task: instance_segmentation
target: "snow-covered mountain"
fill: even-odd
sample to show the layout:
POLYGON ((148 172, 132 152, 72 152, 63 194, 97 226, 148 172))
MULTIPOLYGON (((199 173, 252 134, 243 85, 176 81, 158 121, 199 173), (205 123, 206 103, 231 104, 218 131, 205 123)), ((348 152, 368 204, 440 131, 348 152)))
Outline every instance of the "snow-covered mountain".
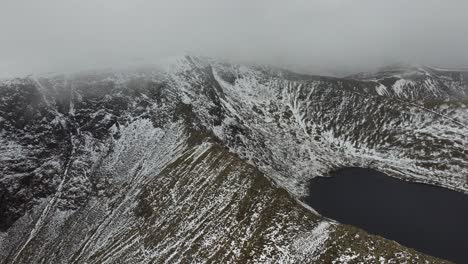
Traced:
POLYGON ((376 85, 376 91, 379 95, 386 96, 390 96, 414 100, 441 100, 466 98, 468 95, 468 89, 466 83, 468 76, 468 70, 457 70, 447 69, 417 65, 412 65, 398 64, 385 67, 374 73, 363 73, 349 76, 349 78, 354 79, 368 81, 376 85))
POLYGON ((210 59, 186 56, 173 59, 160 66, 122 70, 23 78, 1 81, 0 87, 0 263, 269 263, 340 263, 348 261, 399 263, 403 261, 443 262, 392 242, 322 217, 300 200, 306 195, 307 182, 314 177, 326 175, 337 168, 353 166, 374 168, 395 177, 442 186, 468 193, 468 118, 466 73, 425 67, 389 68, 374 74, 361 74, 342 79, 303 75, 269 67, 233 64, 210 59))

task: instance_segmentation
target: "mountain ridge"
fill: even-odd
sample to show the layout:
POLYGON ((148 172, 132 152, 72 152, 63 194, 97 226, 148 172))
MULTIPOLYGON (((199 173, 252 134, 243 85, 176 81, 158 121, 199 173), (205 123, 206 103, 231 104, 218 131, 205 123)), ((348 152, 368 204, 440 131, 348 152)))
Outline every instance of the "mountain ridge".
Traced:
MULTIPOLYGON (((228 262, 240 262, 241 256, 248 257, 251 262, 284 258, 291 263, 329 258, 337 261, 345 256, 372 259, 371 243, 391 243, 326 219, 317 222, 320 216, 304 207, 300 200, 306 193, 306 184, 311 177, 324 176, 333 169, 349 166, 373 167, 395 177, 438 185, 464 192, 468 191, 464 172, 468 167, 466 156, 467 110, 464 102, 453 99, 452 92, 462 91, 459 87, 435 93, 414 93, 410 96, 379 93, 377 82, 301 75, 268 67, 238 65, 205 58, 181 57, 162 68, 120 72, 104 72, 42 78, 33 76, 17 81, 0 83, 1 162, 5 161, 0 182, 2 196, 0 246, 4 263, 24 263, 36 261, 74 262, 155 261, 163 257, 185 262, 181 244, 189 240, 175 235, 181 231, 207 239, 209 231, 184 229, 190 219, 197 219, 197 211, 222 197, 223 188, 207 185, 202 182, 231 182, 240 180, 234 176, 239 171, 251 171, 243 176, 249 184, 236 186, 230 194, 244 197, 252 204, 267 206, 266 200, 280 197, 290 205, 275 208, 279 218, 283 209, 297 212, 295 220, 284 220, 285 225, 306 225, 313 234, 303 241, 310 244, 311 256, 302 255, 305 249, 283 248, 287 254, 267 243, 259 242, 272 230, 284 237, 284 246, 305 233, 299 228, 288 231, 274 226, 275 220, 260 224, 241 224, 242 228, 258 230, 259 234, 249 236, 254 246, 240 243, 236 247, 243 252, 230 256, 219 254, 228 262), (325 226, 364 238, 358 241, 369 246, 346 249, 345 240, 329 240, 325 226), (154 214, 155 210, 178 212, 185 206, 199 208, 184 215, 175 215, 178 224, 170 227, 154 214), (271 195, 245 194, 252 181, 251 174, 261 174, 267 181, 259 186, 271 195), (188 198, 178 206, 176 193, 181 190, 206 201, 199 204, 188 198), (166 237, 156 237, 144 242, 142 233, 132 233, 133 227, 150 233, 167 232, 166 237), (182 179, 187 182, 198 182, 191 188, 204 187, 206 191, 192 191, 181 185, 171 185, 182 179), (150 254, 151 258, 141 259, 129 250, 134 245, 142 245, 138 252, 150 254), (217 169, 236 163, 226 179, 217 169), (334 249, 330 251, 314 251, 325 244, 334 249), (141 218, 160 224, 146 226, 141 218), (156 194, 167 183, 168 193, 156 194), (55 247, 63 248, 51 256, 46 256, 55 247), (66 233, 63 237, 57 236, 56 227, 66 233), (205 200, 203 193, 219 198, 205 200), (300 222, 301 217, 311 218, 310 222, 300 222)), ((383 260, 413 259, 417 256, 433 261, 437 261, 392 243, 392 254, 383 260)), ((242 236, 218 230, 216 234, 225 234, 234 243, 242 236)), ((217 203, 217 208, 228 215, 241 213, 244 207, 235 207, 225 213, 217 203)), ((201 262, 209 262, 209 252, 197 251, 201 262)), ((218 223, 219 219, 206 215, 211 220, 199 219, 193 223, 218 223)), ((268 215, 267 211, 260 210, 259 216, 268 215)), ((238 204, 240 200, 232 198, 231 203, 238 204)))

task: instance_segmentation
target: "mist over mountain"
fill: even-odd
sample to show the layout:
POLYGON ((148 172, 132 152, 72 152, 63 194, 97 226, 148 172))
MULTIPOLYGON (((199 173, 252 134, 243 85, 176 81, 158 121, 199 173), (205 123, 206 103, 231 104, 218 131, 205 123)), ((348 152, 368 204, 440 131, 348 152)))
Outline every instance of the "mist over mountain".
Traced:
POLYGON ((403 1, 346 0, 282 1, 221 1, 209 0, 195 1, 127 1, 123 0, 75 1, 71 3, 55 0, 33 1, 7 1, 2 2, 0 13, 0 31, 2 35, 0 46, 0 76, 19 76, 50 71, 79 70, 86 68, 105 67, 131 63, 136 60, 153 62, 162 58, 186 53, 234 60, 241 63, 256 63, 280 66, 301 72, 324 75, 345 70, 347 74, 373 70, 380 67, 400 62, 454 68, 468 68, 468 33, 467 2, 454 0, 447 1, 429 0, 403 1))
POLYGON ((198 1, 92 0, 72 1, 50 0, 37 1, 5 0, 0 6, 0 263, 391 263, 447 263, 468 261, 465 224, 468 188, 468 1, 449 0, 380 1, 372 0, 254 1, 202 0, 198 1), (354 173, 366 171, 366 177, 346 178, 362 191, 354 194, 347 183, 327 186, 331 192, 310 188, 316 179, 326 180, 349 168, 354 173), (340 217, 349 213, 357 223, 322 213, 330 203, 340 217), (340 199, 345 192, 359 199, 357 205, 344 204, 353 199, 340 199), (450 228, 440 227, 439 218, 451 224, 450 228), (378 211, 394 217, 374 218, 378 211), (419 187, 398 189, 413 184, 419 187))

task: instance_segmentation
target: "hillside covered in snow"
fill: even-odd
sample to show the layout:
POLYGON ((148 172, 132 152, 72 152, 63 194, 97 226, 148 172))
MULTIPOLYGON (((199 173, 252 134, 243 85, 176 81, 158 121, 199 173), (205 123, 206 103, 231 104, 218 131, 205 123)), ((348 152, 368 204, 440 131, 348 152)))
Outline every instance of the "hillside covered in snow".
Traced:
POLYGON ((314 177, 325 176, 340 167, 371 167, 393 177, 440 186, 467 193, 468 149, 468 73, 420 66, 390 67, 378 72, 338 78, 305 75, 265 66, 232 64, 211 59, 186 56, 177 58, 158 66, 124 70, 88 72, 68 75, 34 76, 0 81, 0 263, 343 263, 354 261, 369 263, 444 263, 439 260, 321 216, 300 200, 307 195, 307 182, 314 177))

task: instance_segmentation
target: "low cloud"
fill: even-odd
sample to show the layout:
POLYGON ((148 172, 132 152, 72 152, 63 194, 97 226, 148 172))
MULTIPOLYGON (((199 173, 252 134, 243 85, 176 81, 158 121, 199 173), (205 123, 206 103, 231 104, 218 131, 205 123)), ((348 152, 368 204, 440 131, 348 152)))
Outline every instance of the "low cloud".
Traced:
POLYGON ((82 0, 78 1, 48 0, 35 1, 15 0, 3 0, 0 7, 0 76, 13 76, 50 71, 65 71, 138 62, 149 62, 165 57, 189 53, 252 62, 278 65, 309 73, 325 73, 367 70, 387 64, 399 62, 427 64, 447 67, 468 68, 468 0, 391 0, 298 0, 286 1, 264 0, 196 0, 192 1, 102 0, 82 0))

